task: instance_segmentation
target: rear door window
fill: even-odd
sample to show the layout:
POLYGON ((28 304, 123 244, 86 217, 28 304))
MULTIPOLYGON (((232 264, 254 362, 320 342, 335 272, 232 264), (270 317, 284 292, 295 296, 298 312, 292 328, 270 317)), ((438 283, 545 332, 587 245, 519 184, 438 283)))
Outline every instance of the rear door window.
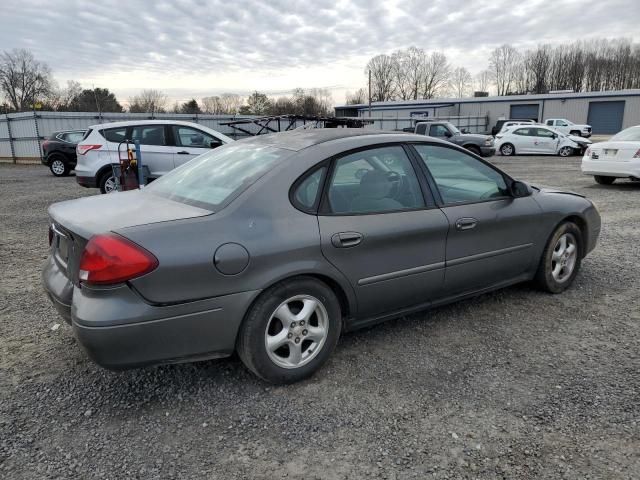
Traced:
POLYGON ((132 128, 131 139, 132 141, 139 140, 141 145, 166 146, 165 128, 164 125, 144 125, 142 126, 136 126, 132 128))
POLYGON ((102 130, 102 134, 105 139, 110 142, 119 143, 125 140, 126 136, 126 127, 119 127, 115 128, 111 128, 102 130))

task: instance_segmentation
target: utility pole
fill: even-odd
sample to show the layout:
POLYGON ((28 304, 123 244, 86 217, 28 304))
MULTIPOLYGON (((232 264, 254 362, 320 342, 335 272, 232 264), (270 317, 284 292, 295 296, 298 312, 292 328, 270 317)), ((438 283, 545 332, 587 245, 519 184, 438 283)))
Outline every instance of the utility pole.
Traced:
POLYGON ((369 75, 368 90, 368 94, 369 116, 370 118, 372 113, 371 104, 371 70, 369 70, 369 75))

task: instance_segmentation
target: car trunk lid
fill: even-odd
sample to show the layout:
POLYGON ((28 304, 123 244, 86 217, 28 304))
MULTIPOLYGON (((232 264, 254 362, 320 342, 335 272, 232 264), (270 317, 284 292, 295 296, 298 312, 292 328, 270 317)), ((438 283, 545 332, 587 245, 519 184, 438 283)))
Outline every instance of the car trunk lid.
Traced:
POLYGON ((609 161, 626 162, 630 161, 640 148, 640 142, 625 142, 620 141, 616 142, 604 142, 591 145, 591 160, 609 161))

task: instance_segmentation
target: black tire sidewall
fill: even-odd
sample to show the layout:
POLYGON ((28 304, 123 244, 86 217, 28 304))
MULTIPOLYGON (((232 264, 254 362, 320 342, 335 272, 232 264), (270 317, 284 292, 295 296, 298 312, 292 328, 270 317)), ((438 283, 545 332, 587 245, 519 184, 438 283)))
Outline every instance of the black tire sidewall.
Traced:
POLYGON ((508 143, 504 144, 500 147, 500 153, 504 156, 513 156, 515 153, 515 148, 512 144, 508 143), (507 154, 503 153, 503 151, 502 149, 506 146, 510 146, 511 148, 511 153, 507 154))
POLYGON ((583 237, 580 229, 574 222, 565 222, 558 226, 549 239, 543 253, 536 277, 536 281, 541 288, 551 293, 560 293, 571 286, 580 269, 584 248, 583 237), (569 279, 564 282, 560 283, 553 278, 551 264, 551 258, 556 244, 559 238, 566 233, 571 233, 574 237, 578 245, 578 252, 574 269, 569 279))
POLYGON ((107 171, 100 176, 99 183, 99 188, 101 193, 104 194, 109 193, 105 191, 105 186, 106 182, 109 178, 113 176, 113 173, 107 171))
POLYGON ((240 358, 247 367, 257 375, 268 382, 279 384, 293 383, 307 378, 317 371, 328 359, 337 344, 342 328, 342 317, 339 303, 333 291, 324 283, 309 277, 299 277, 281 283, 264 292, 249 310, 238 335, 237 348, 240 358), (296 369, 287 369, 274 364, 268 356, 264 342, 264 336, 267 324, 271 316, 283 301, 297 295, 310 295, 322 302, 328 313, 329 332, 322 349, 312 361, 296 369))
POLYGON ((597 183, 603 185, 610 185, 614 183, 615 179, 615 177, 611 177, 595 175, 594 178, 596 182, 597 183))
POLYGON ((476 155, 480 156, 481 155, 481 151, 480 148, 474 145, 470 145, 465 147, 468 151, 476 155))

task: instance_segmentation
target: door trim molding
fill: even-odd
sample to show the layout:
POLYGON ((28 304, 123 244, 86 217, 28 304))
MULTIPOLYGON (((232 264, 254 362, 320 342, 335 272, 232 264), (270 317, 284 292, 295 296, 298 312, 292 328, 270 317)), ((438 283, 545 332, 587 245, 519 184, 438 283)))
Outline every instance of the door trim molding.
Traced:
POLYGON ((368 277, 358 280, 358 286, 364 286, 376 283, 408 276, 440 269, 445 268, 445 262, 437 262, 435 263, 406 269, 368 277))
POLYGON ((455 266, 466 263, 474 261, 492 257, 514 252, 527 249, 532 247, 534 243, 528 243, 526 244, 518 245, 497 250, 486 252, 481 253, 468 256, 456 258, 451 260, 447 260, 446 265, 447 267, 451 266, 455 266))

